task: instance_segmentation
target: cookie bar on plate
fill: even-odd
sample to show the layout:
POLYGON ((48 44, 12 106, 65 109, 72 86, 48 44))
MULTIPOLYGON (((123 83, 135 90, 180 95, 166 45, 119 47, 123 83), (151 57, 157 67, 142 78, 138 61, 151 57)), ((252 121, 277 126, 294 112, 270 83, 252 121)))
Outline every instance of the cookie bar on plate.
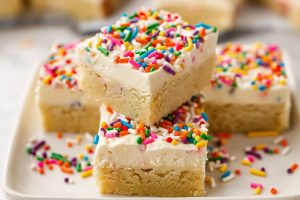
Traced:
POLYGON ((107 105, 112 107, 115 111, 148 125, 158 122, 160 118, 170 113, 196 93, 208 85, 211 76, 215 61, 215 49, 218 35, 215 28, 202 23, 191 25, 182 20, 179 15, 167 11, 145 10, 140 10, 131 15, 123 15, 117 23, 113 25, 101 28, 101 32, 79 45, 77 49, 77 56, 78 62, 82 70, 82 78, 80 82, 81 87, 90 94, 104 102, 107 105))
POLYGON ((123 115, 117 113, 109 107, 105 105, 101 105, 101 122, 99 134, 95 136, 94 143, 97 144, 93 162, 95 175, 101 193, 110 194, 151 196, 200 196, 205 194, 204 184, 205 176, 205 166, 207 150, 206 151, 207 141, 211 138, 207 133, 207 115, 202 111, 201 96, 194 96, 190 101, 184 104, 152 126, 146 126, 134 120, 127 118, 123 115))
POLYGON ((228 30, 234 27, 235 19, 239 8, 242 4, 244 0, 188 0, 190 1, 176 0, 171 1, 169 0, 155 0, 155 4, 156 8, 168 10, 174 12, 179 13, 184 19, 193 24, 199 22, 197 21, 202 21, 209 24, 216 26, 221 30, 228 30))
POLYGON ((290 96, 290 91, 287 82, 286 65, 285 61, 286 59, 278 46, 271 44, 265 44, 258 43, 249 45, 233 44, 228 44, 217 50, 217 64, 211 82, 211 86, 205 90, 205 108, 207 113, 210 118, 210 129, 213 131, 230 131, 238 132, 283 130, 289 127, 289 120, 291 103, 290 96))
POLYGON ((36 100, 40 109, 44 128, 47 131, 81 132, 87 131, 97 133, 99 122, 99 111, 100 103, 90 97, 79 88, 78 81, 80 78, 80 72, 75 60, 75 48, 80 41, 76 41, 69 43, 60 43, 54 46, 51 54, 41 67, 36 92, 36 100))

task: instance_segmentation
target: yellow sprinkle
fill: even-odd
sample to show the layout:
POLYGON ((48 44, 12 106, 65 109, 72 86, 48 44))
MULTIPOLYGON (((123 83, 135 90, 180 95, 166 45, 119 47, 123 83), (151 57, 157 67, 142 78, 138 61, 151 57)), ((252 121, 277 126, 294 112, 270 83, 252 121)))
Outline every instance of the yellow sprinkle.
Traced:
POLYGON ((91 47, 92 45, 92 41, 89 41, 87 45, 89 46, 87 47, 91 47))
POLYGON ((264 144, 259 144, 255 146, 255 149, 258 150, 262 150, 266 147, 268 147, 264 144))
POLYGON ((206 140, 202 140, 200 141, 196 144, 197 148, 201 148, 202 147, 207 146, 207 141, 206 140))
POLYGON ((227 169, 227 164, 222 164, 222 165, 219 169, 220 172, 225 172, 227 169))
POLYGON ((200 136, 196 136, 195 139, 197 142, 200 141, 201 137, 200 136))
POLYGON ((167 47, 165 46, 159 46, 155 48, 158 50, 167 50, 167 47))
POLYGON ((244 158, 241 162, 242 165, 251 166, 252 164, 249 160, 245 158, 245 160, 244 158))
POLYGON ((279 83, 282 85, 286 85, 286 80, 284 79, 280 79, 279 83))
POLYGON ((46 84, 50 84, 52 77, 51 76, 47 76, 43 79, 43 83, 46 84))
POLYGON ((79 156, 79 160, 80 158, 81 160, 85 157, 84 156, 83 154, 79 154, 78 158, 79 156))
POLYGON ((155 18, 158 16, 158 12, 157 11, 153 13, 152 17, 155 18))
POLYGON ((102 43, 102 38, 100 38, 97 43, 96 46, 97 47, 101 45, 102 43))
POLYGON ((262 137, 273 136, 277 136, 279 133, 280 132, 275 130, 273 131, 257 131, 249 132, 247 133, 248 137, 262 137))
POLYGON ((165 34, 162 30, 159 34, 159 36, 164 36, 165 34))
POLYGON ((85 178, 91 176, 93 171, 93 169, 92 169, 85 171, 81 173, 81 178, 85 178))
POLYGON ((82 140, 82 137, 79 135, 75 137, 77 138, 76 139, 79 144, 82 140))
POLYGON ((255 192, 256 195, 260 194, 262 191, 261 187, 256 187, 255 192))
POLYGON ((172 144, 175 145, 179 144, 178 143, 178 141, 176 140, 172 140, 172 144))
POLYGON ((187 123, 187 126, 192 127, 193 127, 193 124, 191 123, 187 123))
POLYGON ((86 145, 85 148, 86 151, 89 151, 91 149, 90 145, 86 145))
POLYGON ((259 176, 264 177, 266 176, 266 172, 264 172, 264 171, 252 168, 249 169, 249 170, 251 174, 259 176))
POLYGON ((184 50, 189 51, 191 51, 193 46, 192 39, 191 38, 187 38, 188 46, 184 48, 184 50))

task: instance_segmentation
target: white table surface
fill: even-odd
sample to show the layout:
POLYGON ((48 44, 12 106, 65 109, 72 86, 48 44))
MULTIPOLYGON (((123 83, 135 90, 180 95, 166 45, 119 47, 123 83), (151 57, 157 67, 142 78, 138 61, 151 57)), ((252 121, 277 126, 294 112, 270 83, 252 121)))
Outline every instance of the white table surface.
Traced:
MULTIPOLYGON (((38 64, 47 54, 54 41, 69 41, 79 36, 66 26, 61 26, 41 25, 39 26, 18 28, 0 31, 0 179, 2 185, 3 179, 3 172, 8 148, 17 116, 19 110, 22 104, 22 100, 26 92, 26 88, 29 84, 33 70, 38 64)), ((294 69, 298 88, 300 88, 300 71, 298 68, 298 62, 300 65, 300 33, 291 31, 292 29, 286 21, 268 12, 262 11, 251 12, 247 10, 242 13, 238 21, 238 26, 240 31, 230 34, 221 36, 221 42, 229 41, 252 42, 260 41, 276 43, 286 49, 292 60, 292 66, 294 69)), ((0 199, 4 199, 2 190, 0 190, 0 199)))

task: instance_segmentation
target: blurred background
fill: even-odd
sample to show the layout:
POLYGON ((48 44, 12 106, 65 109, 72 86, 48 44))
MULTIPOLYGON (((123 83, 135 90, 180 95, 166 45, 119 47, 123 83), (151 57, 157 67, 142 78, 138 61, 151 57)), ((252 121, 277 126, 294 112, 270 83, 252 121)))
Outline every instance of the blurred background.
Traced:
MULTIPOLYGON (((276 43, 288 52, 297 82, 298 89, 300 86, 298 64, 300 60, 300 0, 152 0, 35 0, 0 0, 0 179, 4 178, 2 174, 9 143, 17 117, 20 108, 27 89, 36 69, 49 52, 53 43, 58 42, 67 42, 77 38, 86 37, 95 33, 103 26, 113 23, 123 12, 132 13, 141 7, 170 10, 179 13, 188 21, 195 23, 200 21, 218 26, 220 33, 219 43, 234 42, 257 42, 276 43)), ((0 190, 0 199, 5 198, 0 190)))

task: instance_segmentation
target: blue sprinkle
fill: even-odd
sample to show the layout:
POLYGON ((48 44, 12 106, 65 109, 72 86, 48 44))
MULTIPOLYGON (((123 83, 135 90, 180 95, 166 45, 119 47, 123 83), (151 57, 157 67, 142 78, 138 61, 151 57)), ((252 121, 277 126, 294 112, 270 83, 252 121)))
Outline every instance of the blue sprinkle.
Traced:
POLYGON ((256 81, 252 81, 251 84, 251 85, 255 85, 256 83, 256 81))
POLYGON ((211 26, 207 24, 201 23, 197 24, 194 26, 198 28, 202 27, 206 29, 211 29, 211 26))
POLYGON ((135 26, 131 37, 130 40, 131 41, 137 36, 138 32, 138 27, 135 26))
POLYGON ((206 121, 208 121, 208 117, 206 113, 204 112, 202 112, 201 115, 204 119, 206 121))
POLYGON ((145 61, 144 64, 143 62, 141 66, 144 68, 148 67, 147 66, 147 63, 145 61))
POLYGON ((129 127, 127 128, 132 128, 132 125, 128 123, 125 121, 121 120, 121 124, 124 126, 129 127))
POLYGON ((174 48, 170 48, 169 51, 170 53, 174 53, 174 48))
POLYGON ((93 142, 93 144, 97 145, 99 141, 99 135, 97 135, 99 134, 95 135, 93 142))
POLYGON ((139 57, 143 59, 145 58, 157 49, 153 48, 152 49, 146 52, 139 57))
POLYGON ((84 158, 84 161, 88 161, 89 159, 89 157, 88 156, 84 156, 83 160, 84 158))
POLYGON ((124 38, 125 37, 125 33, 123 32, 119 32, 121 38, 124 38))
POLYGON ((223 179, 227 177, 232 173, 230 172, 232 171, 228 170, 226 172, 221 175, 221 179, 223 179))
POLYGON ((185 126, 184 124, 183 129, 188 130, 188 126, 186 124, 185 126))
POLYGON ((109 26, 107 29, 107 33, 111 33, 112 31, 112 26, 109 26))
POLYGON ((176 131, 180 131, 180 130, 179 126, 177 126, 173 129, 176 131))
POLYGON ((258 87, 260 91, 262 91, 266 90, 266 89, 265 85, 261 85, 258 87))

